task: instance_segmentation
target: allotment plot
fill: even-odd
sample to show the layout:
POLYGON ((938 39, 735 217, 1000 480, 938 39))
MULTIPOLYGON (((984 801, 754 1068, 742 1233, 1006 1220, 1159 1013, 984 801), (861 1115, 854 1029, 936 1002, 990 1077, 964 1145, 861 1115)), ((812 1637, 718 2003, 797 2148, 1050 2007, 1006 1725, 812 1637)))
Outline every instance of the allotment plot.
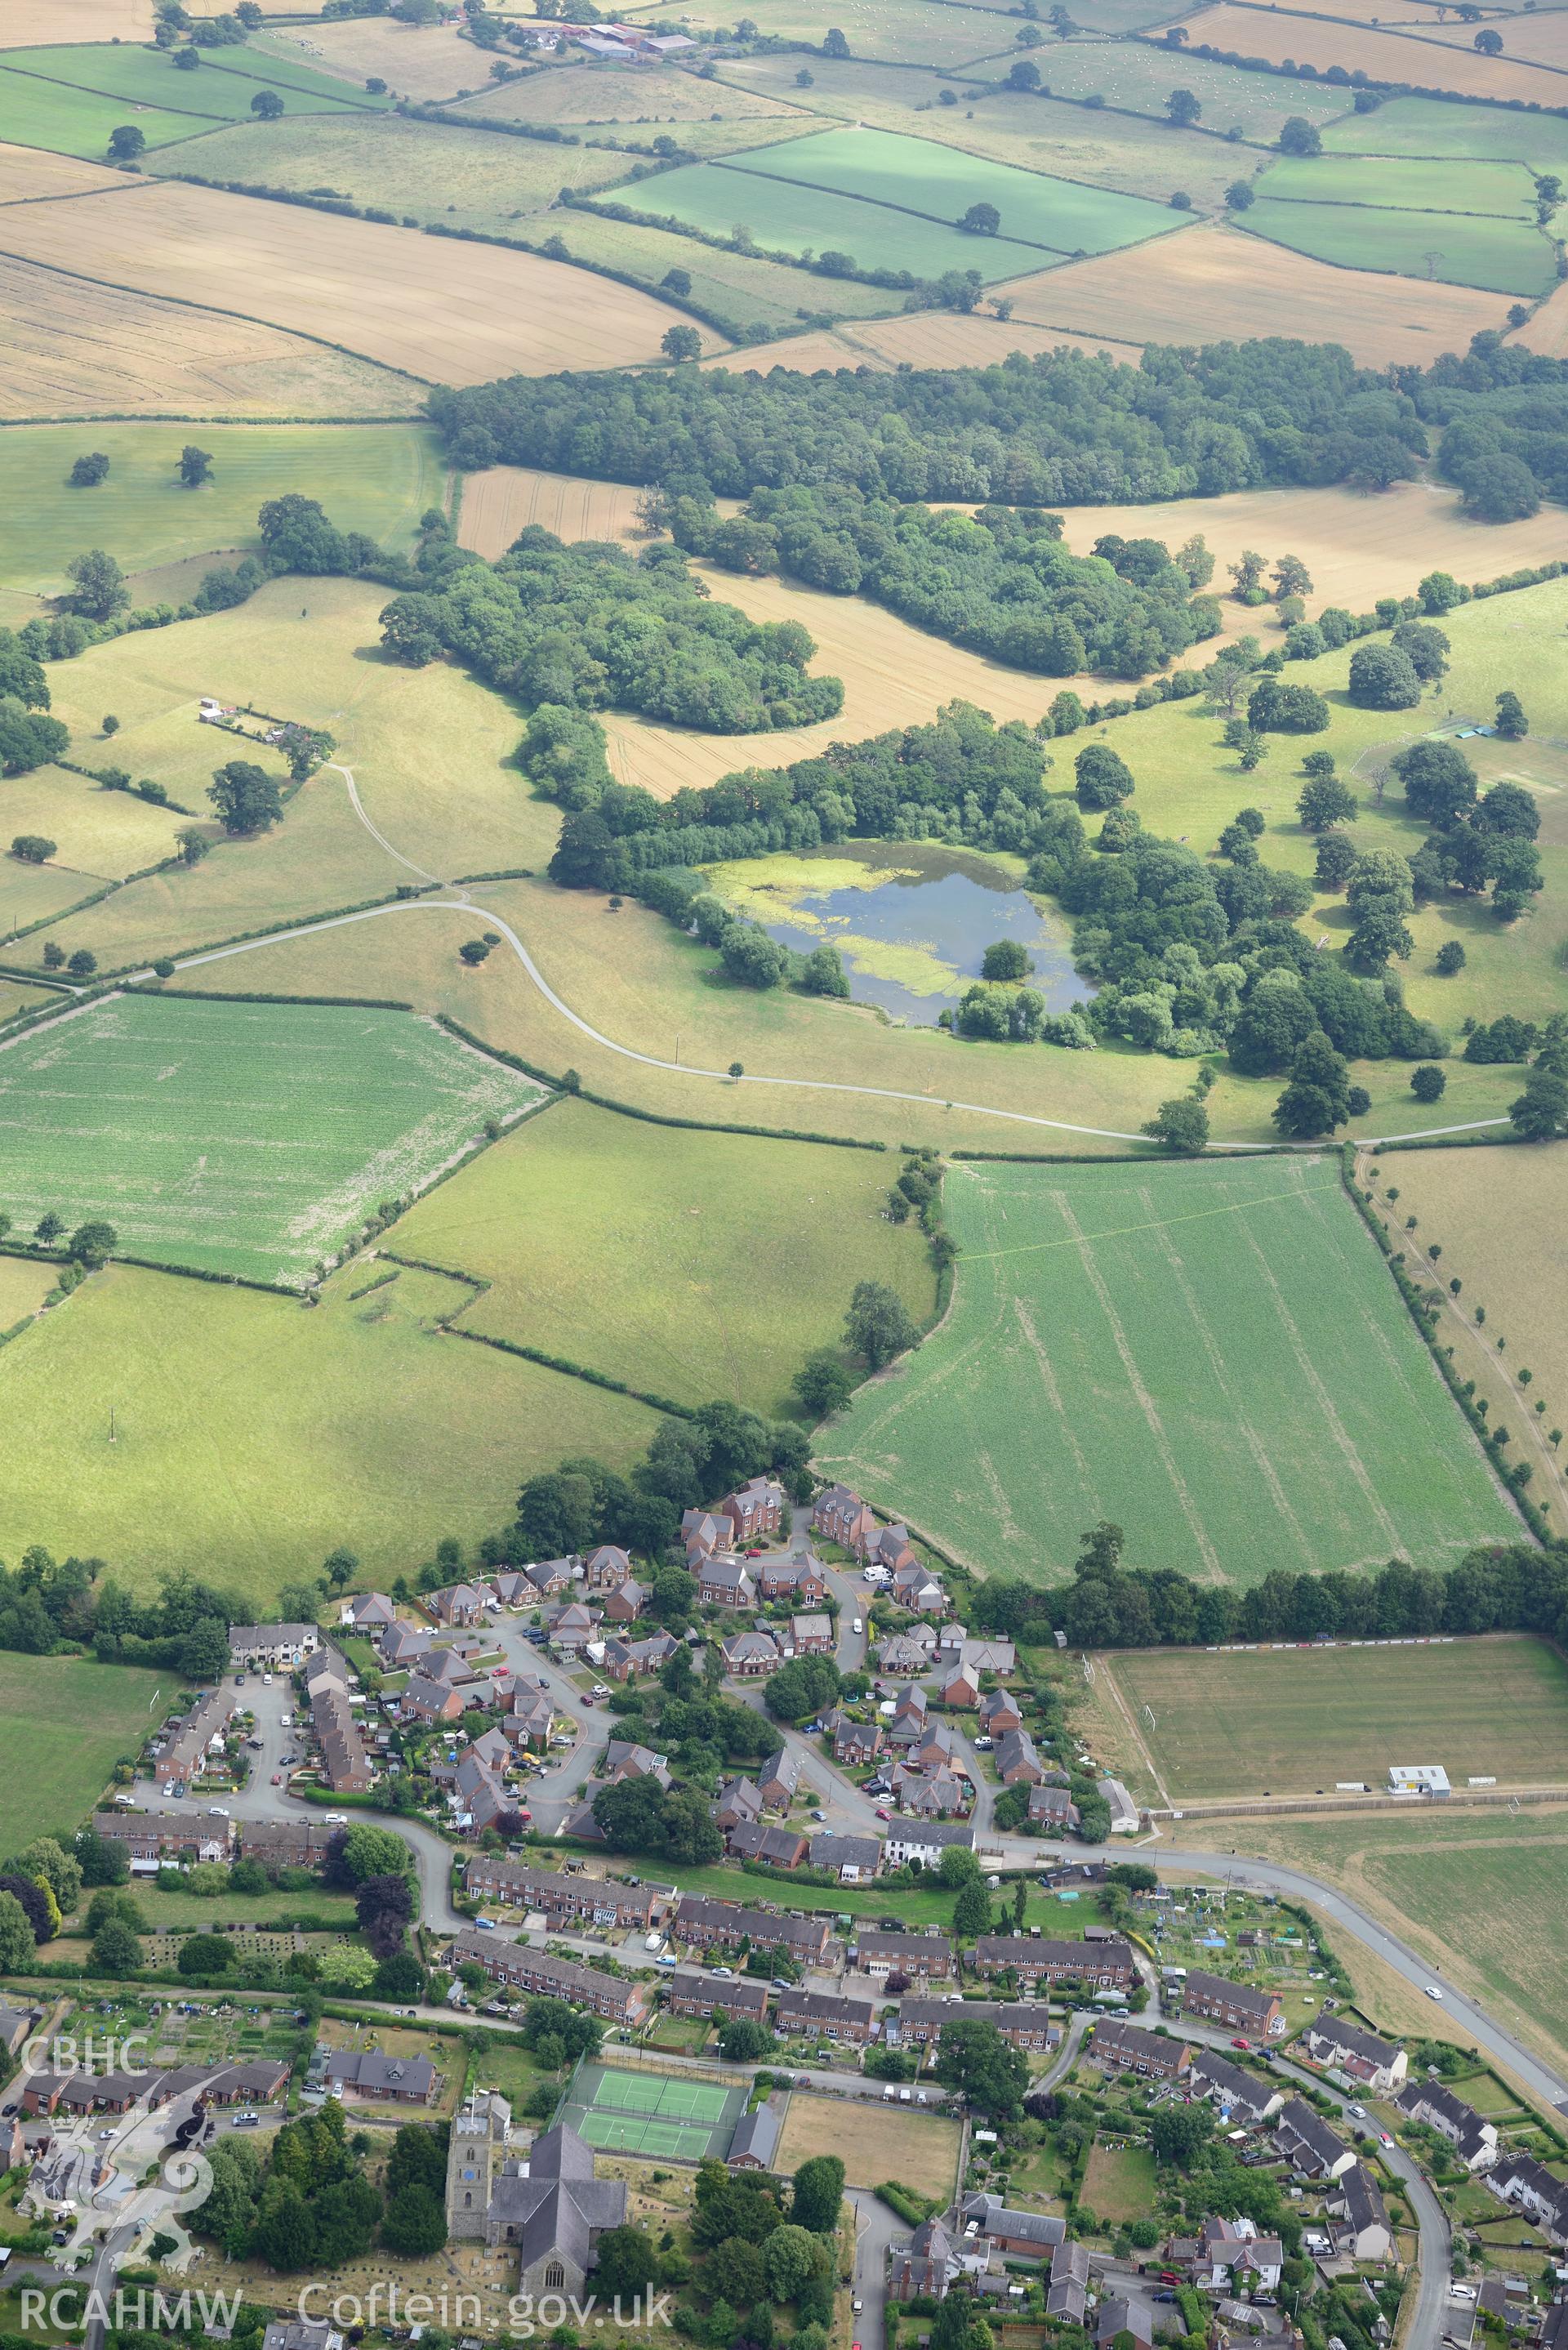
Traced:
POLYGON ((0 1049, 0 1197, 24 1230, 52 1211, 67 1226, 101 1218, 115 1226, 120 1254, 286 1285, 304 1285, 380 1201, 410 1195, 483 1138, 489 1122, 508 1123, 542 1097, 538 1087, 414 1016, 373 1008, 279 1005, 120 995, 39 1027, 0 1049))
POLYGON ((888 1378, 864 1387, 819 1445, 818 1463, 981 1568, 1052 1584, 1067 1574, 1084 1530, 1106 1518, 1126 1529, 1129 1563, 1248 1586, 1272 1570, 1372 1569, 1392 1556, 1442 1566, 1479 1540, 1516 1537, 1519 1522, 1440 1380, 1342 1185, 1334 1154, 1186 1165, 957 1167, 945 1193, 960 1252, 953 1306, 939 1332, 888 1378))

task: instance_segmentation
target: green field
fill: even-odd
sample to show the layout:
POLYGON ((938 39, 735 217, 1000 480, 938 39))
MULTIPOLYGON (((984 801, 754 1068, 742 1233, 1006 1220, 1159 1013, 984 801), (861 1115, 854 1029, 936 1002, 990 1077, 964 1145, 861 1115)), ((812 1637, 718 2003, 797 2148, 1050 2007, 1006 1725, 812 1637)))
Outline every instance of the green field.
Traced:
POLYGON ((1555 1649, 1534 1639, 1501 1636, 1417 1647, 1408 1643, 1216 1652, 1137 1651, 1097 1659, 1096 1693, 1101 1718, 1116 1718, 1099 1682, 1107 1676, 1127 1702, 1170 1800, 1176 1803, 1262 1794, 1300 1794, 1357 1779, 1381 1788, 1392 1762, 1438 1762, 1459 1787, 1469 1775, 1491 1775, 1505 1784, 1548 1784, 1568 1778, 1568 1664, 1555 1649))
POLYGON ((1507 161, 1451 161, 1377 154, 1353 157, 1284 158, 1270 167, 1256 184, 1259 197, 1290 203, 1382 207, 1403 211, 1533 221, 1535 206, 1533 182, 1522 163, 1507 161))
MULTIPOLYGON (((0 67, 0 140, 93 160, 105 158, 111 131, 128 120, 128 108, 123 99, 92 94, 64 84, 42 80, 0 67)), ((189 139, 209 126, 210 118, 172 111, 179 100, 177 89, 170 88, 165 108, 147 106, 134 117, 150 149, 189 139)), ((182 88, 189 78, 182 74, 174 78, 182 88)), ((0 56, 33 54, 29 52, 0 52, 0 56)))
POLYGON ((0 1351, 0 1555, 14 1561, 34 1542, 64 1555, 105 1555, 126 1587, 151 1593, 161 1574, 181 1568, 246 1593, 262 1613, 285 1582, 317 1572, 329 1549, 348 1543, 377 1582, 408 1570, 448 1534, 468 1543, 507 1523, 523 1478, 583 1452, 624 1470, 645 1451, 659 1419, 644 1407, 489 1348, 438 1336, 435 1322, 463 1301, 458 1284, 417 1272, 354 1300, 371 1271, 358 1262, 327 1284, 318 1308, 221 1284, 113 1265, 0 1351))
POLYGON ((848 317, 881 316, 898 308, 904 297, 900 292, 819 276, 760 257, 711 248, 675 231, 611 220, 580 209, 553 216, 550 233, 560 235, 571 256, 627 271, 654 290, 669 269, 680 268, 691 276, 692 300, 733 325, 741 340, 752 340, 755 328, 797 332, 804 317, 825 311, 848 317))
POLYGON ((102 546, 130 573, 221 548, 260 550, 255 521, 262 502, 294 491, 324 502, 338 527, 363 531, 395 551, 410 546, 421 513, 442 502, 446 472, 433 434, 415 425, 227 425, 198 424, 20 425, 0 434, 0 502, 6 517, 0 583, 47 596, 67 588, 66 563, 88 546, 102 546), (197 490, 184 488, 177 471, 182 446, 193 440, 213 457, 213 477, 197 490), (68 477, 74 459, 93 451, 109 456, 109 475, 96 488, 72 488, 68 477))
POLYGON ((1448 167, 1458 158, 1491 158, 1517 161, 1543 172, 1568 166, 1568 121, 1546 113, 1513 112, 1500 108, 1462 106, 1421 98, 1397 98, 1383 104, 1368 115, 1347 113, 1323 129, 1324 148, 1333 154, 1430 158, 1448 167))
MULTIPOLYGON (((948 68, 1011 48, 1016 26, 1003 11, 993 6, 930 7, 919 0, 838 0, 830 21, 844 32, 854 55, 948 68)), ((749 16, 763 35, 818 45, 828 24, 818 0, 757 0, 749 16)), ((707 25, 728 31, 735 20, 726 0, 696 0, 680 19, 690 29, 707 25)))
POLYGON ((1154 2158, 1145 2147, 1108 2147, 1096 2143, 1093 2147, 1079 2193, 1084 2207, 1101 2222, 1100 2233, 1110 2233, 1122 2224, 1147 2217, 1155 2205, 1157 2188, 1154 2158))
MULTIPOLYGON (((1345 94, 1319 85, 1293 82, 1266 72, 1251 72, 1140 41, 1051 41, 1031 54, 1047 88, 1060 97, 1080 100, 1098 96, 1109 106, 1145 114, 1166 125, 1165 102, 1174 83, 1189 89, 1200 101, 1204 130, 1272 144, 1284 120, 1294 114, 1323 125, 1345 110, 1345 94)), ((1018 51, 1002 53, 975 68, 975 78, 1001 85, 1018 51)))
POLYGON ((1556 281, 1555 248, 1532 221, 1394 210, 1350 203, 1279 203, 1263 194, 1238 224, 1248 232, 1320 260, 1347 268, 1376 271, 1527 296, 1544 295, 1556 281))
POLYGON ((0 51, 8 69, 31 82, 66 87, 125 101, 209 119, 246 120, 258 89, 274 88, 283 98, 286 111, 381 111, 391 103, 298 64, 239 47, 198 52, 202 65, 193 72, 179 69, 173 54, 131 44, 88 45, 0 51))
POLYGON ((1168 1166, 954 1169, 944 1195, 961 1252, 953 1305, 940 1330, 888 1378, 864 1388, 818 1442, 818 1462, 981 1569, 1050 1584, 1065 1576, 1082 1530, 1107 1517, 1127 1528, 1130 1560, 1249 1586, 1271 1569, 1370 1568, 1393 1555, 1438 1566, 1487 1536, 1508 1540, 1519 1524, 1431 1365, 1329 1156, 1168 1166))
POLYGON ((328 190, 364 207, 490 234, 531 234, 523 223, 555 203, 563 186, 590 191, 626 178, 634 159, 599 148, 564 148, 389 115, 352 119, 340 112, 261 124, 249 121, 213 132, 168 159, 167 170, 308 192, 328 190))
POLYGON ((12 1855, 41 1833, 71 1835, 99 1799, 117 1759, 135 1755, 176 1694, 175 1683, 153 1671, 66 1658, 46 1658, 0 1652, 0 1781, 7 1789, 3 1835, 5 1855, 12 1855), (163 1702, 150 1707, 161 1685, 163 1702))
POLYGON ((541 1097, 538 1087, 421 1021, 390 1011, 187 1001, 133 995, 114 997, 17 1037, 0 1056, 0 1193, 24 1229, 52 1209, 71 1227, 88 1218, 108 1218, 126 1255, 303 1287, 381 1200, 409 1195, 482 1137, 487 1120, 510 1121, 541 1097))
POLYGON ((836 1343, 854 1283, 870 1278, 894 1285, 919 1321, 932 1313, 932 1275, 917 1226, 893 1227, 881 1213, 890 1173, 883 1155, 654 1127, 570 1101, 535 1119, 421 1202, 387 1239, 394 1251, 493 1284, 462 1315, 462 1327, 506 1336, 689 1404, 724 1395, 774 1415, 788 1409, 788 1383, 809 1348, 836 1343))
POLYGON ((1059 254, 1107 252, 1189 223, 1189 215, 1166 206, 980 158, 897 132, 839 128, 792 141, 745 161, 748 171, 880 207, 892 206, 943 223, 956 223, 974 203, 990 202, 1001 214, 1002 235, 1059 254))

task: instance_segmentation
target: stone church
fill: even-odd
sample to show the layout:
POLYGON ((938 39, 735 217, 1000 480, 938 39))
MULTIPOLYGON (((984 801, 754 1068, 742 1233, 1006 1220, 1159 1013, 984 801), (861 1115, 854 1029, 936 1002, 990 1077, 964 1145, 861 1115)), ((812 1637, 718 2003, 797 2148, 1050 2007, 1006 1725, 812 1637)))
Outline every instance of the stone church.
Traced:
POLYGON ((519 2248, 519 2291, 537 2297, 552 2293, 583 2296, 597 2259, 595 2249, 599 2234, 626 2221, 628 2199, 625 2183, 597 2179, 593 2150, 565 2124, 537 2137, 525 2154, 511 2151, 511 2112, 506 2101, 493 2092, 479 2092, 467 2100, 452 2124, 446 2200, 450 2235, 519 2248))

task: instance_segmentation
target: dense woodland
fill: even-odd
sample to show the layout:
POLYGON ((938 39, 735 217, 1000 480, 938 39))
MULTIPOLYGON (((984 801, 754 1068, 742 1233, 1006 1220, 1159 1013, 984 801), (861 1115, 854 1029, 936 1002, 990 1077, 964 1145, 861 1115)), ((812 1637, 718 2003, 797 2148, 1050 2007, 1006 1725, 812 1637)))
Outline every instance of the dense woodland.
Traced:
POLYGON ((1196 348, 1148 347, 1138 368, 1066 349, 979 369, 745 373, 683 368, 633 377, 570 373, 432 391, 429 406, 456 463, 470 469, 506 462, 695 494, 747 497, 756 489, 809 483, 857 487, 872 498, 983 500, 1028 504, 1147 502, 1287 483, 1382 487, 1413 476, 1432 450, 1428 426, 1452 427, 1442 463, 1476 512, 1499 520, 1528 511, 1568 484, 1568 364, 1503 345, 1495 334, 1480 334, 1464 357, 1446 353, 1429 368, 1359 369, 1343 348, 1270 338, 1196 348))
POLYGON ((1064 678, 1089 669, 1128 680, 1140 679, 1221 627, 1219 600, 1193 594, 1212 575, 1212 558, 1198 540, 1174 559, 1155 538, 1103 540, 1090 557, 1075 556, 1062 542, 1063 518, 1055 514, 985 505, 973 516, 869 497, 852 486, 798 486, 756 492, 741 514, 725 519, 714 505, 686 496, 669 501, 669 523, 677 545, 725 568, 750 574, 781 571, 833 593, 863 595, 930 632, 1024 670, 1064 678))

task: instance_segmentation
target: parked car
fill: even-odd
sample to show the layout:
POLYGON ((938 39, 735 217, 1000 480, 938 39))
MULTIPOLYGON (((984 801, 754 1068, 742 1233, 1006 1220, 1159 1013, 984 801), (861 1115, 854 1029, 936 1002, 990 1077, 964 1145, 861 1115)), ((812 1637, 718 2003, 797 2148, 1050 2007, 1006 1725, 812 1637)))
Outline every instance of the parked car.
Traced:
POLYGON ((271 1673, 265 1673, 263 1676, 263 1685, 268 1687, 272 1686, 274 1678, 271 1673))
POLYGON ((280 1786, 283 1783, 283 1773, 279 1772, 272 1774, 271 1783, 273 1786, 280 1786))
POLYGON ((610 1692, 607 1685, 597 1683, 592 1687, 592 1693, 595 1698, 600 1700, 606 1699, 609 1696, 610 1692))
POLYGON ((863 1619, 858 1617, 852 1618, 852 1632, 856 1635, 863 1634, 863 1619))
POLYGON ((972 1742, 978 1752, 992 1751, 993 1742, 990 1736, 981 1735, 975 1738, 972 1742))
POLYGON ((887 1808, 878 1804, 876 1808, 876 1816, 882 1821, 890 1821, 891 1812, 887 1808))
POLYGON ((1250 2050, 1250 2041, 1244 2036, 1237 2036, 1232 2038, 1231 2044, 1235 2048, 1241 2050, 1250 2050))
POLYGON ((1359 2119, 1366 2119, 1366 2108, 1358 2103, 1353 2103, 1348 2106, 1347 2110, 1352 2116, 1359 2119))

